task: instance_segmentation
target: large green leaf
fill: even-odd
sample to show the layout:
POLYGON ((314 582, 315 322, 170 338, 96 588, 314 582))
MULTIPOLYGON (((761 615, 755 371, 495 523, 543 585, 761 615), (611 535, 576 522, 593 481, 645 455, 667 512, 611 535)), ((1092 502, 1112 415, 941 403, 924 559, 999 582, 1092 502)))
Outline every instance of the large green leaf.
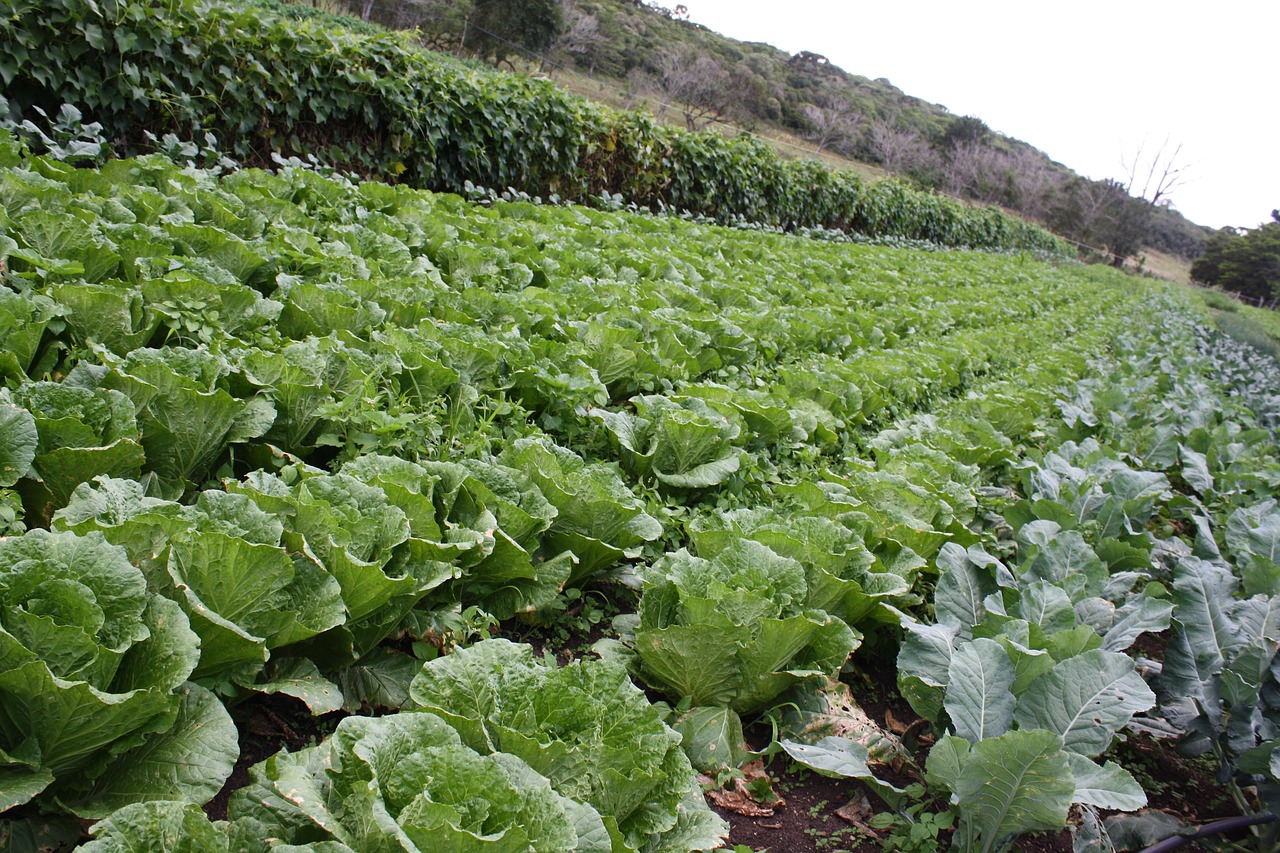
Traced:
POLYGON ((673 729, 682 736, 681 746, 695 768, 701 772, 712 773, 722 770, 735 770, 745 762, 749 751, 746 746, 741 721, 736 713, 726 707, 695 707, 678 717, 673 724, 673 729))
POLYGON ((1241 508, 1232 513, 1227 522, 1226 537, 1227 546, 1242 559, 1246 555, 1258 557, 1275 564, 1280 564, 1280 505, 1273 499, 1252 506, 1241 508))
POLYGON ((914 710, 927 719, 938 720, 943 710, 943 696, 948 683, 951 664, 957 644, 958 627, 951 624, 927 624, 918 622, 904 614, 902 624, 906 632, 898 656, 898 684, 914 710))
POLYGON ((904 791, 877 777, 868 765, 869 752, 866 746, 848 738, 837 736, 828 736, 813 744, 803 744, 784 739, 779 743, 789 756, 797 762, 826 776, 858 779, 873 789, 890 805, 897 805, 901 800, 904 791))
MULTIPOLYGON (((1173 600, 1175 607, 1174 616, 1193 653, 1197 669, 1208 674, 1216 672, 1232 655, 1232 651, 1237 644, 1236 628, 1227 609, 1238 583, 1234 575, 1223 566, 1194 557, 1187 557, 1179 561, 1175 568, 1173 600)), ((1176 668, 1167 677, 1195 677, 1176 668)))
POLYGON ((1109 761, 1100 766, 1090 759, 1077 753, 1069 752, 1067 756, 1076 787, 1073 799, 1075 803, 1094 806, 1098 808, 1126 811, 1134 811, 1147 805, 1147 796, 1130 772, 1116 763, 1109 761))
POLYGON ((302 701, 315 716, 343 709, 345 703, 343 692, 332 682, 323 676, 312 661, 304 658, 285 658, 279 661, 273 659, 264 674, 250 686, 256 691, 269 694, 279 693, 292 696, 302 701))
POLYGON ((952 722, 955 734, 973 743, 1001 735, 1012 726, 1016 701, 1012 688, 1016 672, 1004 648, 995 640, 979 638, 956 649, 951 661, 944 707, 952 722))
POLYGON ((1061 736, 1066 749, 1087 756, 1095 756, 1107 749, 1115 736, 1135 714, 1147 710, 1155 704, 1155 695, 1136 672, 1133 660, 1126 655, 1095 649, 1059 662, 1052 669, 1036 678, 1018 698, 1015 719, 1021 729, 1045 729, 1061 736))
POLYGON ((35 458, 38 444, 38 435, 34 418, 29 412, 21 408, 0 402, 0 487, 12 486, 21 478, 26 476, 35 458))
POLYGON ((51 771, 41 766, 41 757, 38 743, 34 740, 28 740, 20 744, 11 754, 0 748, 0 813, 28 802, 40 793, 55 780, 51 771))
POLYGON ((116 809, 135 803, 151 800, 179 800, 199 805, 213 799, 230 775, 239 754, 238 732, 228 713, 216 696, 193 683, 178 691, 181 698, 176 717, 168 730, 150 735, 140 745, 121 754, 82 796, 73 800, 76 813, 86 817, 104 817, 116 809))
POLYGON ((940 740, 931 751, 928 763, 929 776, 950 788, 961 817, 954 843, 973 853, 989 853, 1002 850, 1013 837, 1028 832, 1059 829, 1065 826, 1076 788, 1061 739, 1053 733, 1039 730, 1015 730, 971 746, 963 739, 948 737, 940 740))
POLYGON ((1019 540, 1035 554, 1025 565, 1024 571, 1034 578, 1039 578, 1065 590, 1074 601, 1100 593, 1107 577, 1107 568, 1078 531, 1063 531, 1058 524, 1048 521, 1036 521, 1023 526, 1018 535, 1019 540))
MULTIPOLYGON (((950 622, 965 631, 983 620, 986 610, 983 600, 997 589, 997 583, 992 571, 987 563, 998 565, 993 559, 975 561, 965 549, 952 543, 943 544, 936 559, 940 573, 935 592, 935 609, 938 622, 950 622)), ((974 548, 975 556, 987 557, 980 549, 974 548)))
POLYGON ((644 631, 637 636, 636 648, 648 677, 672 691, 673 695, 687 698, 699 705, 728 705, 739 692, 741 675, 736 655, 740 646, 734 636, 736 626, 726 622, 720 625, 709 621, 703 625, 693 626, 676 625, 644 631))
POLYGON ((1140 634, 1148 632, 1157 634, 1169 628, 1174 608, 1174 603, 1141 595, 1130 599, 1117 610, 1115 620, 1103 637, 1103 647, 1108 651, 1120 652, 1126 650, 1140 634))
POLYGON ((227 853, 230 849, 226 827, 211 823, 197 805, 173 801, 136 802, 122 807, 94 825, 92 831, 95 839, 77 849, 91 853, 227 853))

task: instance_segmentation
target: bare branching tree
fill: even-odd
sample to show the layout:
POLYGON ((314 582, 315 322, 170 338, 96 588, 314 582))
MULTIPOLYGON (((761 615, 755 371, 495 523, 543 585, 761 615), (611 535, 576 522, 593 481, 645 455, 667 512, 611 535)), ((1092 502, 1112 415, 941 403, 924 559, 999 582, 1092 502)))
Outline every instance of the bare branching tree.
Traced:
POLYGON ((571 56, 580 65, 586 66, 589 74, 594 74, 596 54, 600 46, 608 43, 608 37, 600 31, 598 18, 594 13, 582 7, 574 0, 568 0, 562 4, 563 26, 548 54, 548 58, 558 63, 571 56))
POLYGON ((663 98, 680 109, 685 119, 688 130, 694 131, 725 112, 733 97, 730 73, 711 57, 690 47, 680 51, 668 51, 658 56, 658 72, 655 78, 656 85, 663 98))
POLYGON ((1128 176, 1125 187, 1128 194, 1154 205, 1169 205, 1169 193, 1183 182, 1187 166, 1179 161, 1182 145, 1178 144, 1170 151, 1170 141, 1168 136, 1153 153, 1148 154, 1145 140, 1131 157, 1122 157, 1121 164, 1128 176))
POLYGON ((948 151, 943 171, 945 190, 953 195, 974 199, 984 203, 998 203, 1012 205, 1018 201, 1019 189, 1016 184, 1016 172, 1012 156, 981 140, 971 139, 955 142, 948 151))
POLYGON ((1062 181, 1061 177, 1052 170, 1043 155, 1031 148, 1019 148, 1009 159, 1008 165, 1012 171, 1018 194, 1019 208, 1024 214, 1038 221, 1044 221, 1048 214, 1051 201, 1058 194, 1062 181))
POLYGON ((855 139, 863 116, 845 99, 836 97, 822 98, 819 103, 805 104, 802 110, 812 129, 807 137, 816 144, 816 152, 820 153, 829 147, 839 150, 855 139))
POLYGON ((872 152, 888 172, 896 174, 904 174, 923 169, 929 169, 937 165, 937 155, 924 137, 914 130, 898 127, 893 122, 881 120, 872 125, 869 135, 869 142, 872 152))

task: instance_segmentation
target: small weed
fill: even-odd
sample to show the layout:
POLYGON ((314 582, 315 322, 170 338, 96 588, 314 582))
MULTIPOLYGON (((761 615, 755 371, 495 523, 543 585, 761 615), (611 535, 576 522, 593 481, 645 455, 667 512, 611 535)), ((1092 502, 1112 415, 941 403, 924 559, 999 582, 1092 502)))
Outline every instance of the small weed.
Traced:
POLYGON ((530 626, 512 638, 524 642, 540 640, 549 647, 572 650, 586 644, 597 630, 607 636, 614 636, 609 623, 625 603, 598 590, 584 590, 569 588, 560 593, 548 604, 535 613, 521 614, 520 619, 530 626))
POLYGON ((932 812, 928 807, 935 804, 922 785, 914 784, 906 787, 906 802, 912 803, 896 813, 888 812, 875 815, 870 822, 873 828, 889 833, 880 840, 881 850, 902 853, 936 853, 941 835, 953 828, 956 816, 949 808, 932 812))
POLYGON ((859 842, 865 839, 865 833, 854 827, 844 827, 829 832, 825 830, 814 828, 808 828, 804 831, 812 840, 814 850, 822 851, 829 850, 834 851, 847 850, 859 842))

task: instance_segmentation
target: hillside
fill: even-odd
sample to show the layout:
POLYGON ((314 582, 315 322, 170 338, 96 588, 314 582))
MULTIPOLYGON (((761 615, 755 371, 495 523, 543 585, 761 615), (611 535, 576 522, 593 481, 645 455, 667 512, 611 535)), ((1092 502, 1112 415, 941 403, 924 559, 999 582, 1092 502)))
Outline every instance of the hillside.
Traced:
MULTIPOLYGON (((887 81, 853 74, 810 52, 792 55, 766 44, 735 41, 682 18, 676 11, 637 0, 561 0, 562 26, 555 40, 536 52, 497 42, 507 60, 524 59, 577 90, 599 97, 602 85, 609 102, 626 107, 649 105, 658 116, 694 129, 718 121, 767 136, 794 139, 810 152, 825 152, 869 164, 952 195, 1013 210, 1083 245, 1136 255, 1123 188, 1106 181, 1088 181, 1025 142, 990 131, 980 117, 955 116, 944 107, 908 95, 887 81), (558 67, 587 76, 587 81, 555 72, 558 67)), ((353 10, 394 27, 419 27, 428 46, 484 58, 495 45, 472 30, 471 45, 462 41, 462 23, 472 13, 470 0, 416 0, 409 2, 369 0, 353 10)), ((1188 260, 1198 256, 1211 230, 1191 223, 1175 210, 1159 207, 1143 214, 1144 245, 1188 260)))

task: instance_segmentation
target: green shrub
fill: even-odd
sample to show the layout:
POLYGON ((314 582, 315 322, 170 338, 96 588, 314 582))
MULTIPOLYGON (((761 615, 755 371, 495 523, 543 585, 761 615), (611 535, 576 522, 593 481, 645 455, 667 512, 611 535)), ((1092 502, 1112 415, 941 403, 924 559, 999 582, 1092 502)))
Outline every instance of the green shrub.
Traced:
POLYGON ((610 195, 646 208, 685 211, 726 223, 757 223, 781 229, 821 228, 960 246, 1070 254, 1069 247, 1044 231, 993 209, 978 209, 892 181, 865 187, 853 172, 830 172, 811 161, 785 161, 758 137, 677 132, 643 116, 594 106, 544 80, 491 72, 418 47, 408 34, 386 32, 342 18, 269 3, 246 7, 216 0, 16 0, 0 24, 0 74, 10 106, 20 119, 35 119, 37 107, 54 116, 62 103, 77 105, 126 151, 144 146, 148 133, 198 139, 212 131, 228 153, 250 164, 270 164, 275 156, 313 157, 330 165, 455 193, 471 185, 576 199, 610 195))

